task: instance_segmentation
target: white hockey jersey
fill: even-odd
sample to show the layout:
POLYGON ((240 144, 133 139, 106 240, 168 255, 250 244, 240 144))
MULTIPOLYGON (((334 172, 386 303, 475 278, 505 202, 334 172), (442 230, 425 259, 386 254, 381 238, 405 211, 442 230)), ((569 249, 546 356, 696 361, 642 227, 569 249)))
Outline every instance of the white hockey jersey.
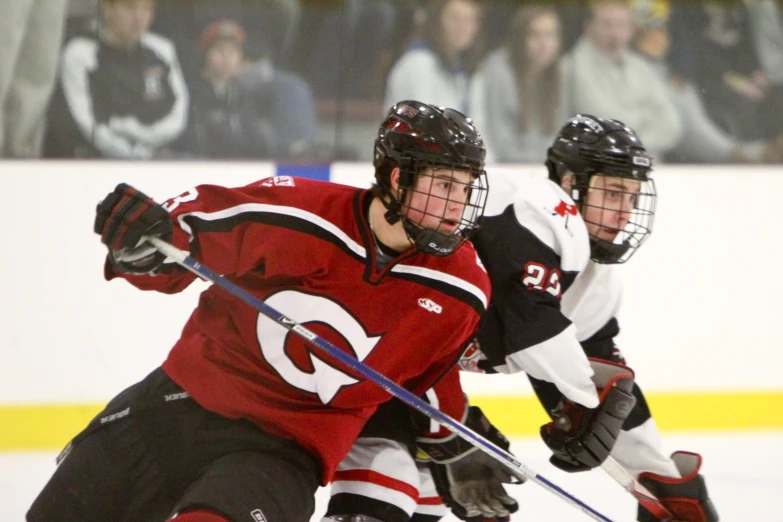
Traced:
POLYGON ((598 400, 591 378, 592 370, 579 342, 580 327, 562 309, 561 304, 589 263, 590 247, 586 226, 572 199, 557 185, 541 174, 498 171, 490 174, 491 189, 489 199, 479 233, 472 239, 490 277, 493 289, 493 297, 477 338, 480 351, 468 351, 461 362, 462 369, 509 373, 524 372, 535 378, 554 383, 567 398, 589 407, 596 407, 598 400))
MULTIPOLYGON (((583 221, 574 203, 559 186, 547 179, 544 173, 524 174, 502 171, 490 175, 491 190, 487 209, 474 243, 492 281, 493 297, 477 338, 479 350, 468 350, 459 364, 465 370, 511 373, 523 371, 533 378, 553 383, 563 395, 590 408, 597 404, 591 400, 595 393, 587 356, 625 362, 613 340, 620 330, 616 318, 622 295, 622 285, 615 267, 590 261, 589 237, 583 221)), ((612 454, 633 475, 648 471, 667 476, 679 476, 670 458, 662 453, 657 430, 641 391, 636 387, 637 405, 619 437, 612 454)))

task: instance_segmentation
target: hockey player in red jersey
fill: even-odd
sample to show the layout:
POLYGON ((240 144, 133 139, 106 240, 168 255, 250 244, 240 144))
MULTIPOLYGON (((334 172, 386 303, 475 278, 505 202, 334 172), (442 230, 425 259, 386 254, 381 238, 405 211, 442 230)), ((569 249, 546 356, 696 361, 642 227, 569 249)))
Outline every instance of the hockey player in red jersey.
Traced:
MULTIPOLYGON (((140 241, 143 235, 163 238, 343 349, 413 392, 422 394, 441 378, 453 396, 461 397, 458 378, 446 377, 475 331, 489 298, 489 281, 472 245, 467 240, 483 211, 486 192, 483 141, 471 122, 459 112, 407 100, 393 106, 380 126, 375 146, 376 186, 368 190, 292 177, 273 177, 239 188, 201 185, 160 205, 130 186, 120 185, 98 205, 95 229, 109 249, 105 270, 106 279, 122 278, 141 289, 175 294, 189 285, 196 277, 140 241)), ((359 378, 236 298, 213 286, 202 293, 198 304, 164 363, 144 380, 119 394, 62 453, 57 470, 29 510, 27 520, 224 522, 228 521, 307 522, 314 511, 314 494, 319 484, 327 483, 371 414, 390 396, 377 385, 359 378)), ((465 405, 457 402, 453 415, 460 415, 465 405)))
MULTIPOLYGON (((662 453, 658 432, 642 393, 612 340, 620 332, 616 318, 622 288, 612 265, 627 261, 648 237, 652 228, 656 195, 650 174, 653 164, 635 133, 621 122, 579 114, 565 123, 548 153, 549 179, 514 173, 515 186, 503 177, 495 177, 479 232, 472 239, 492 281, 493 297, 475 343, 459 362, 464 370, 508 373, 525 372, 553 421, 542 427, 541 434, 553 454, 550 462, 569 473, 597 468, 610 454, 660 498, 682 522, 716 522, 718 518, 699 471, 701 456, 681 451, 669 457, 662 453)), ((342 522, 407 522, 434 522, 450 509, 458 518, 479 522, 484 518, 506 518, 518 508, 502 487, 508 476, 501 467, 455 437, 435 440, 417 435, 407 407, 394 400, 380 408, 337 471, 326 519, 342 522), (431 456, 429 464, 414 463, 416 453, 431 456)), ((507 450, 509 444, 476 407, 470 407, 462 418, 467 425, 507 450)), ((640 505, 637 519, 646 522, 657 520, 640 505)), ((425 395, 435 405, 440 398, 437 386, 425 395)))

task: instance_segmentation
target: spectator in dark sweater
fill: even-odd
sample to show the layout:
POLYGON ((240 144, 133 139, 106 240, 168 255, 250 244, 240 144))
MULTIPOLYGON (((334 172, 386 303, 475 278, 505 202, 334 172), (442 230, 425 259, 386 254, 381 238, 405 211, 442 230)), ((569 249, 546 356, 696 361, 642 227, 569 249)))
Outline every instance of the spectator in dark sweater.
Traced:
POLYGON ((754 42, 754 36, 746 3, 739 0, 699 0, 694 2, 673 2, 671 20, 672 51, 669 58, 674 73, 692 80, 700 92, 710 117, 732 135, 741 140, 752 140, 772 137, 779 132, 776 124, 780 117, 776 114, 779 103, 773 98, 780 93, 771 92, 769 78, 763 70, 754 42))
POLYGON ((306 82, 293 74, 275 69, 270 60, 264 59, 249 63, 244 55, 245 31, 236 21, 225 19, 213 22, 203 30, 199 43, 203 52, 203 64, 200 77, 193 86, 192 122, 195 141, 190 148, 201 155, 218 158, 298 158, 312 156, 321 146, 312 93, 306 82))

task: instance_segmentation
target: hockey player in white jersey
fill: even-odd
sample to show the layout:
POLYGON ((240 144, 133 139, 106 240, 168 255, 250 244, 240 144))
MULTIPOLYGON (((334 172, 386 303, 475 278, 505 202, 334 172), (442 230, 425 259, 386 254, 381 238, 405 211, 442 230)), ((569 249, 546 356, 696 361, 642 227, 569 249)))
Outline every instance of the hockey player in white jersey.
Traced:
MULTIPOLYGON (((699 472, 701 456, 680 451, 669 457, 662 453, 658 433, 642 393, 613 340, 620 330, 615 316, 620 302, 621 286, 611 265, 626 262, 651 234, 656 200, 651 160, 634 131, 618 121, 577 114, 565 123, 547 154, 548 177, 518 175, 513 185, 501 176, 494 176, 483 221, 473 241, 494 287, 492 301, 474 344, 459 361, 463 370, 493 373, 525 372, 553 421, 541 428, 542 439, 553 452, 551 463, 568 472, 586 471, 600 465, 610 454, 649 489, 683 522, 718 522, 718 517, 699 472)), ((418 438, 408 407, 394 399, 380 407, 337 470, 326 517, 331 522, 433 522, 451 510, 458 518, 477 522, 484 518, 503 519, 519 507, 501 486, 510 478, 500 465, 454 435, 446 445, 418 438)), ((509 444, 476 407, 465 406, 464 423, 507 450, 509 444)), ((639 506, 638 521, 653 522, 658 519, 639 506)), ((455 399, 438 396, 437 387, 426 394, 431 403, 455 399)))

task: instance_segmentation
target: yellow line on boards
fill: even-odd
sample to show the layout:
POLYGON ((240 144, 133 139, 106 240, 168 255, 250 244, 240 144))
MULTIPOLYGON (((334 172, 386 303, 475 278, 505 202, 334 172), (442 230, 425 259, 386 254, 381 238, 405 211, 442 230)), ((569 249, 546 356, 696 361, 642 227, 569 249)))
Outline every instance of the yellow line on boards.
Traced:
MULTIPOLYGON (((659 429, 664 432, 681 431, 743 431, 783 429, 783 391, 777 392, 711 392, 650 393, 647 399, 659 429)), ((0 451, 59 450, 91 420, 103 408, 103 404, 88 404, 0 405, 0 451)), ((490 420, 508 437, 537 435, 542 424, 548 422, 548 418, 535 396, 482 396, 474 394, 470 403, 480 406, 490 420)))
POLYGON ((88 423, 96 415, 104 408, 106 404, 60 404, 56 405, 46 404, 44 405, 26 405, 0 406, 0 451, 27 450, 58 450, 65 446, 70 439, 81 431, 88 423))
MULTIPOLYGON (((746 431, 776 429, 783 429, 783 392, 686 392, 682 393, 652 393, 645 396, 659 430, 666 432, 681 431, 746 431)), ((532 396, 471 397, 471 403, 480 406, 488 418, 503 432, 509 436, 517 436, 538 434, 540 426, 550 420, 538 400, 532 396)))

